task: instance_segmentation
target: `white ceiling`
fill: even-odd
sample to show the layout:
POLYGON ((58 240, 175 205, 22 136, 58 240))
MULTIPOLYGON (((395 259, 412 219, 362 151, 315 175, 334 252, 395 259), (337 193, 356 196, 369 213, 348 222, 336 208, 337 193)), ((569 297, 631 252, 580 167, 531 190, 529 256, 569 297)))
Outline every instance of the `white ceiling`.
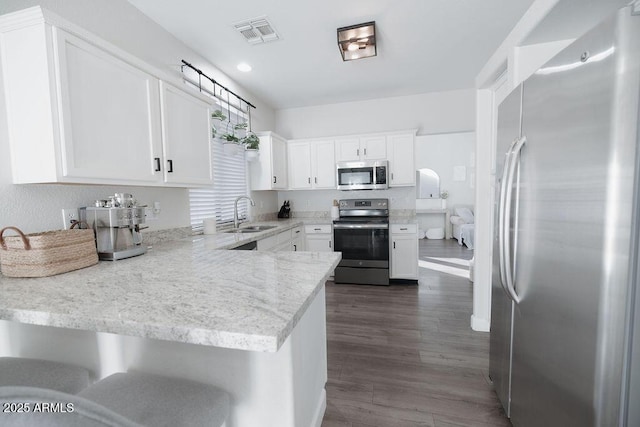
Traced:
POLYGON ((129 0, 133 5, 211 62, 235 81, 277 109, 449 90, 472 88, 477 74, 534 0, 327 0, 312 2, 297 0, 254 0, 234 1, 186 0, 177 1, 129 0), (336 42, 336 28, 376 20, 378 57, 348 62, 342 61, 336 42), (266 15, 281 36, 280 41, 250 46, 232 26, 235 22, 266 15), (250 73, 241 73, 235 68, 239 62, 246 62, 254 68, 250 73))

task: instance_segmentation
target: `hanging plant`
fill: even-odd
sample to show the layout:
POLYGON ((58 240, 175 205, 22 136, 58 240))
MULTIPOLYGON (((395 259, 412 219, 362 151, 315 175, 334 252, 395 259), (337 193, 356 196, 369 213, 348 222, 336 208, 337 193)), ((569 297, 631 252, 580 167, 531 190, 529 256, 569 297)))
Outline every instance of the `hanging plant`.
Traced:
POLYGON ((251 132, 248 135, 241 140, 241 143, 245 145, 245 148, 251 150, 255 150, 259 149, 260 138, 259 140, 259 138, 255 133, 251 132))
POLYGON ((233 143, 239 144, 241 143, 240 140, 235 134, 231 133, 226 133, 221 136, 221 139, 228 142, 233 143))
POLYGON ((212 119, 214 119, 222 121, 226 120, 227 118, 222 111, 223 110, 215 110, 212 114, 212 119))
POLYGON ((234 129, 237 130, 246 130, 248 125, 247 121, 242 123, 238 123, 234 125, 234 129))

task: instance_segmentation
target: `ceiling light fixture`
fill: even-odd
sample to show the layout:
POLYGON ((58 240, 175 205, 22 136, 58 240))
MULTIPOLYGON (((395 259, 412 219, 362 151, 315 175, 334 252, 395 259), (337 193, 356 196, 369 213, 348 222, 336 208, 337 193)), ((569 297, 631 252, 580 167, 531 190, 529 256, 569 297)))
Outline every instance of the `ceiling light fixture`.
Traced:
POLYGON ((246 63, 240 63, 237 65, 237 69, 242 72, 248 72, 252 70, 252 67, 246 63))
POLYGON ((343 61, 347 61, 369 57, 377 56, 377 51, 375 35, 375 21, 369 22, 337 29, 337 37, 339 49, 342 56, 343 61))

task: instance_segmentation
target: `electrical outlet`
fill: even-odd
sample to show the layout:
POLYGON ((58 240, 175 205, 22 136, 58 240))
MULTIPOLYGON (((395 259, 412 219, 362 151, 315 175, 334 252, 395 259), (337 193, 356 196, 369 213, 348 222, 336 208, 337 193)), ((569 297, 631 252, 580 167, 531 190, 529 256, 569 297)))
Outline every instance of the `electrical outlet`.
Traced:
POLYGON ((157 214, 155 209, 150 207, 145 207, 145 216, 146 220, 157 220, 158 218, 157 214))
POLYGON ((71 226, 73 221, 78 221, 79 219, 79 210, 76 208, 72 209, 62 209, 63 225, 64 229, 69 229, 71 226))

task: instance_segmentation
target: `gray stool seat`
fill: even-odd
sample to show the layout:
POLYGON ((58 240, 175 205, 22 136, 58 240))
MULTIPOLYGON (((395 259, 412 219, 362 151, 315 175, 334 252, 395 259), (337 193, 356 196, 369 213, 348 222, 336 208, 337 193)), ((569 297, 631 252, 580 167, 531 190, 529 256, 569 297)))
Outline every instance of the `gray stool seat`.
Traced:
POLYGON ((5 427, 144 427, 106 408, 91 401, 78 396, 54 390, 29 387, 5 386, 0 388, 0 400, 7 409, 12 409, 0 413, 0 425, 5 427), (17 411, 22 408, 22 412, 17 411))
POLYGON ((218 427, 223 425, 229 413, 229 394, 216 387, 198 382, 137 372, 115 373, 95 383, 79 393, 81 397, 95 402, 118 413, 131 420, 144 425, 173 427, 188 426, 207 426, 218 427))
POLYGON ((0 386, 18 386, 42 388, 50 389, 72 394, 76 394, 81 390, 89 385, 89 371, 84 368, 64 363, 36 359, 5 357, 0 357, 0 386))

